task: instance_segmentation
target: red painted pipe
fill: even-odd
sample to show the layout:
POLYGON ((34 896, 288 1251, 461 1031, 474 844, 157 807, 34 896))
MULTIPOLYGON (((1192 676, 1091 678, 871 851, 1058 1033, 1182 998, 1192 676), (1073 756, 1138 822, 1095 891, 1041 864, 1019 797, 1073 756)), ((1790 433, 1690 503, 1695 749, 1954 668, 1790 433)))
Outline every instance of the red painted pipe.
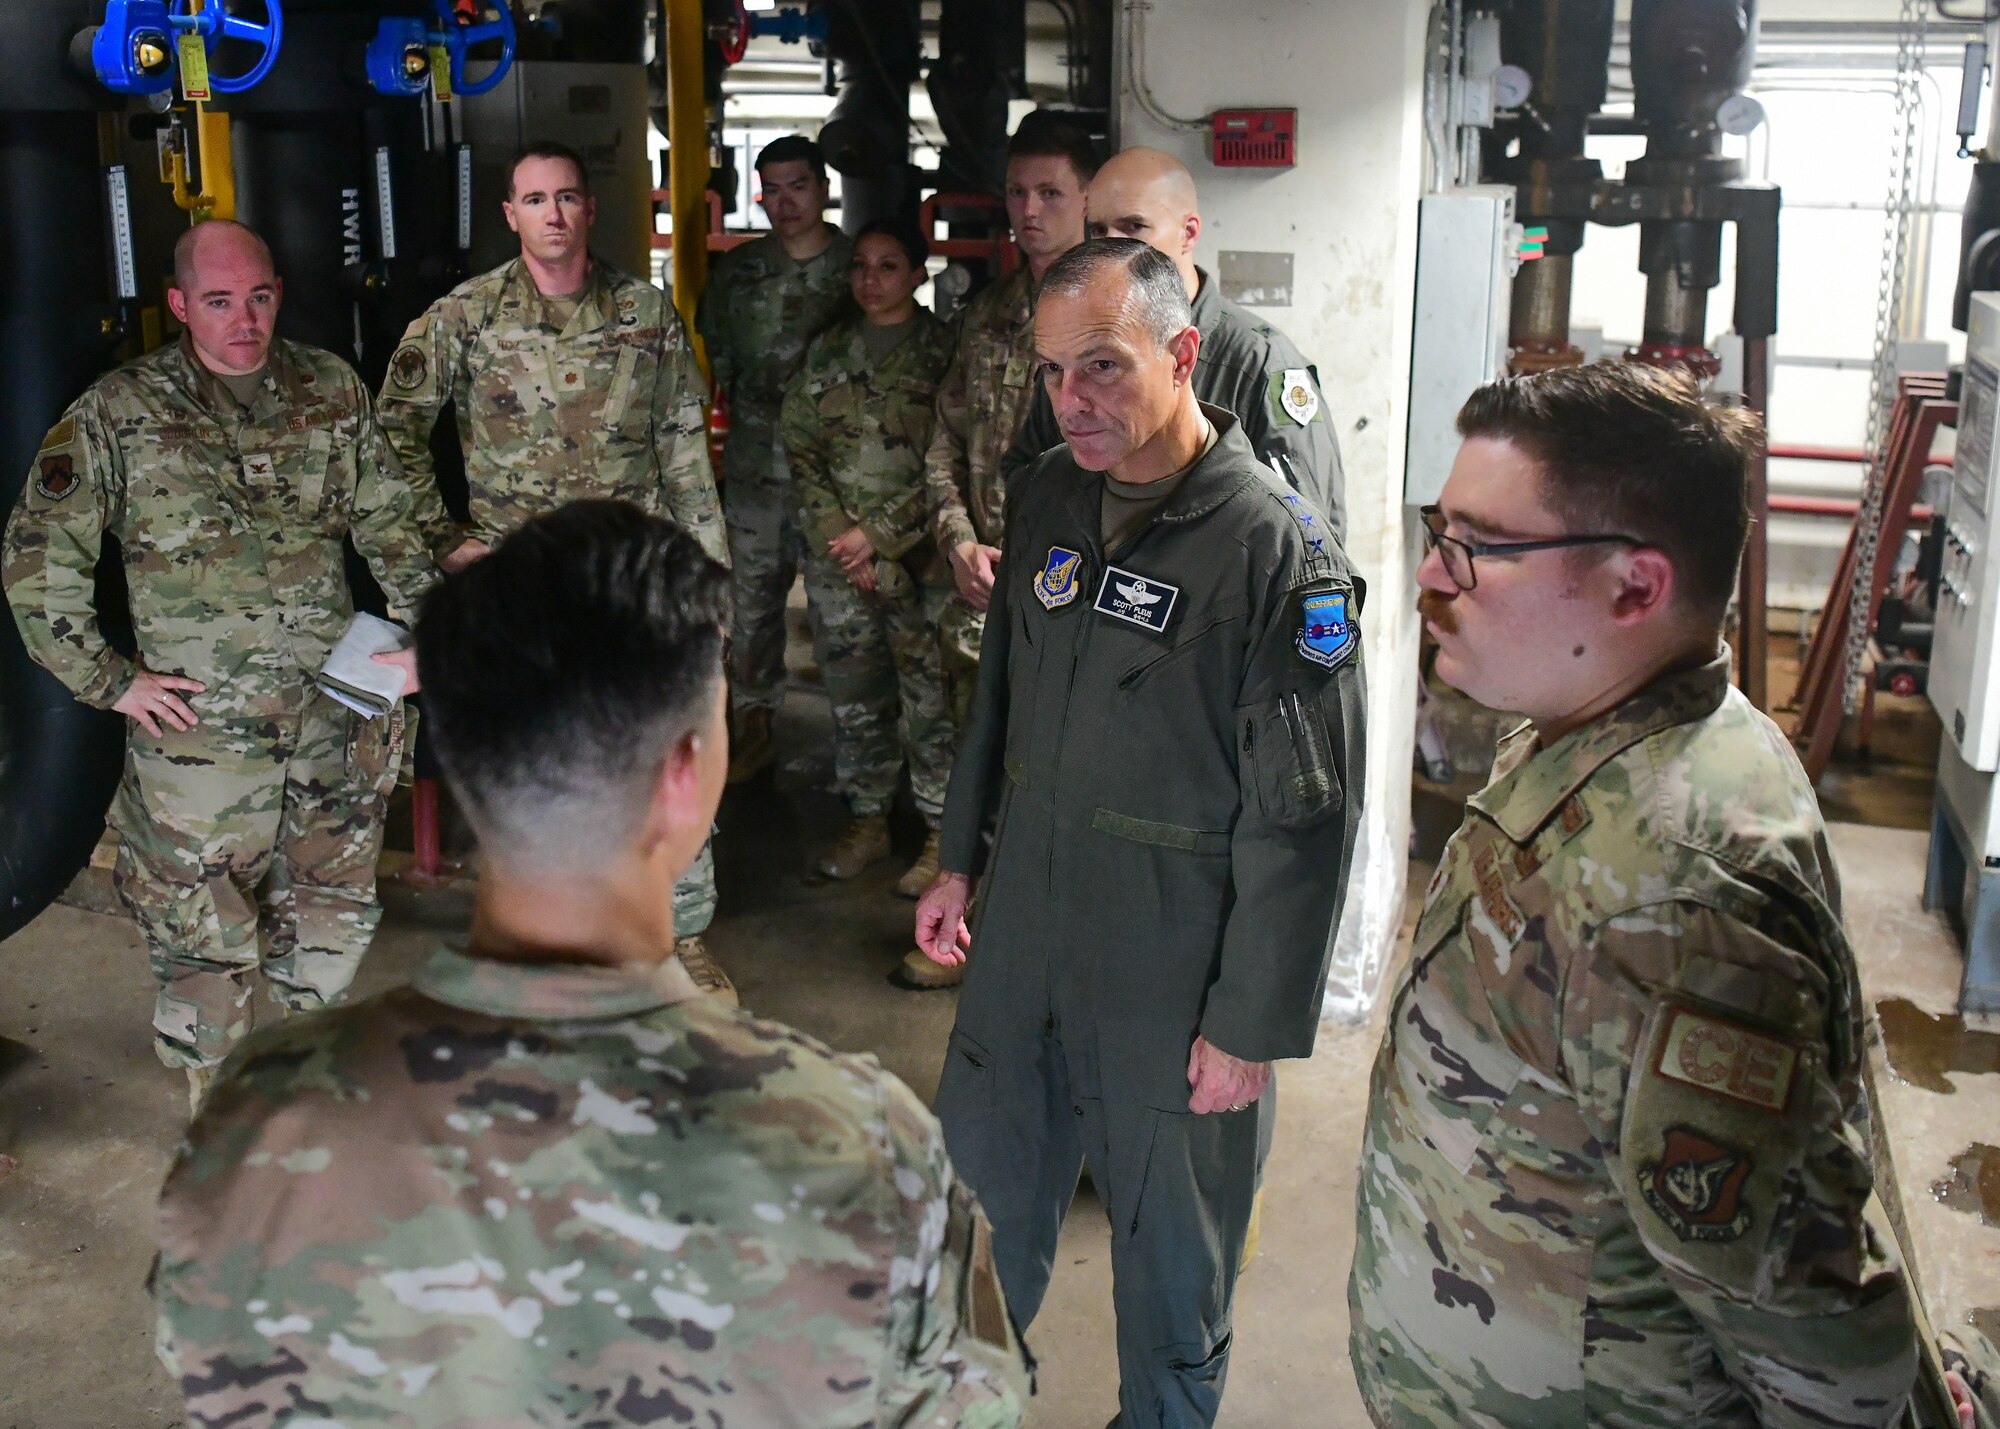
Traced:
POLYGON ((436 779, 419 777, 414 783, 411 806, 413 857, 410 872, 416 878, 435 880, 441 876, 442 863, 438 788, 436 779))
POLYGON ((1789 445, 1772 444, 1767 449, 1767 456, 1773 459, 1788 459, 1863 464, 1867 462, 1866 454, 1859 449, 1838 448, 1799 444, 1789 445))
MULTIPOLYGON (((1827 517, 1841 517, 1851 520, 1858 514, 1859 503, 1856 499, 1803 497, 1774 494, 1768 497, 1768 509, 1775 514, 1827 517)), ((1932 518, 1931 508, 1920 506, 1911 508, 1911 520, 1918 524, 1928 523, 1932 518)))

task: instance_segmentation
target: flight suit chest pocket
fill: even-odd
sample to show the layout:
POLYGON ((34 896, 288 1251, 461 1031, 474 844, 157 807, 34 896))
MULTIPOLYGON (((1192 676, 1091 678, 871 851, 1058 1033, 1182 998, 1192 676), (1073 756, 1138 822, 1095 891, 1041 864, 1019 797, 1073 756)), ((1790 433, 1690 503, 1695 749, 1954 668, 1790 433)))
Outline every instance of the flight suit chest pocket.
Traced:
POLYGON ((1345 797, 1334 755, 1334 742, 1320 700, 1315 693, 1292 691, 1237 709, 1238 755, 1247 797, 1253 797, 1260 815, 1282 827, 1304 829, 1340 811, 1345 797))

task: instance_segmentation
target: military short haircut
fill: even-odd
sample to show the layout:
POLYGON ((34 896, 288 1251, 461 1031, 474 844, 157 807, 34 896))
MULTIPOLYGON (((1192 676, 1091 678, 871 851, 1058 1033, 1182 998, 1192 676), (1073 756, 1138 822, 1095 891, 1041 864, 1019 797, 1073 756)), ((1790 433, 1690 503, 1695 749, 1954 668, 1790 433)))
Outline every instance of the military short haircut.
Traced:
POLYGON ((1746 501, 1747 467, 1763 440, 1762 424, 1753 412, 1706 399, 1690 374, 1616 360, 1501 379, 1475 390, 1456 417, 1461 436, 1507 440, 1541 467, 1544 500, 1575 534, 1625 534, 1666 554, 1676 570, 1682 602, 1704 618, 1720 619, 1732 595, 1749 519, 1746 501))
POLYGON ((584 159, 576 150, 557 141, 544 139, 533 142, 519 151, 510 164, 508 172, 507 196, 511 200, 514 194, 514 177, 521 165, 532 159, 548 159, 565 161, 573 165, 578 175, 580 189, 587 197, 591 191, 590 179, 584 159))
POLYGON ((1077 298, 1108 283, 1121 281, 1129 285, 1129 303, 1162 348, 1177 334, 1194 324, 1183 277, 1172 260, 1142 241, 1117 236, 1087 240, 1058 258, 1045 273, 1040 292, 1043 298, 1051 293, 1077 298))
POLYGON ((824 181, 827 177, 827 167, 820 146, 813 140, 803 135, 795 134, 781 137, 764 146, 757 155, 754 166, 761 176, 769 165, 803 161, 810 165, 815 176, 824 181))
POLYGON ((1036 110, 1023 117, 1008 142, 1006 156, 1008 161, 1024 157, 1060 157, 1068 160, 1081 185, 1088 185, 1100 165, 1099 148, 1090 135, 1077 121, 1052 112, 1036 110))
POLYGON ((584 871, 620 853, 642 827, 664 762, 679 740, 703 725, 715 696, 730 608, 727 574, 685 530, 623 501, 578 501, 527 523, 482 559, 437 585, 421 604, 415 633, 425 717, 449 782, 483 846, 500 862, 552 871, 584 871))
POLYGON ((267 266, 271 267, 275 278, 275 263, 268 245, 260 235, 241 222, 225 219, 207 219, 193 225, 177 238, 172 253, 172 286, 192 298, 198 290, 198 279, 196 271, 197 250, 221 233, 232 232, 244 235, 260 251, 267 266))
POLYGON ((865 224, 853 237, 857 247, 861 239, 872 234, 888 237, 897 243, 906 256, 913 269, 923 270, 930 255, 929 241, 914 223, 899 219, 875 219, 865 224))

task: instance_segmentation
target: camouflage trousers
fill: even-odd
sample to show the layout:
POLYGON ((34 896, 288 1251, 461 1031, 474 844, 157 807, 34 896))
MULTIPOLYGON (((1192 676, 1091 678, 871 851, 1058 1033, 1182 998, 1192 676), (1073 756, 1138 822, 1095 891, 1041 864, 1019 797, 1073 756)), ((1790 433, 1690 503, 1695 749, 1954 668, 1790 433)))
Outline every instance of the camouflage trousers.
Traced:
POLYGON ((937 828, 956 750, 956 734, 945 706, 935 623, 946 592, 918 584, 897 561, 877 560, 878 591, 863 595, 832 560, 809 553, 805 562, 810 621, 833 717, 836 786, 856 816, 884 814, 893 800, 901 768, 907 758, 915 803, 929 827, 937 828))
POLYGON ((721 496, 731 557, 731 586, 734 609, 728 672, 734 708, 775 711, 781 702, 785 680, 785 605, 800 568, 803 545, 797 510, 798 499, 776 424, 741 416, 726 445, 721 496))
POLYGON ((947 709, 955 730, 962 731, 970 704, 976 679, 985 614, 972 609, 954 589, 939 605, 937 632, 941 676, 947 709))
POLYGON ((697 936, 705 932, 713 920, 717 905, 712 839, 704 844, 694 860, 676 883, 673 890, 673 912, 674 932, 676 939, 697 936))
POLYGON ((398 778, 406 713, 369 721, 316 694, 298 715, 263 720, 205 723, 188 732, 166 729, 157 737, 131 726, 124 777, 109 819, 121 839, 113 886, 144 936, 159 989, 154 1016, 156 1052, 169 1067, 217 1064, 250 1029, 252 977, 261 967, 276 1001, 296 1011, 338 1002, 351 983, 381 915, 374 888, 387 796, 398 778))

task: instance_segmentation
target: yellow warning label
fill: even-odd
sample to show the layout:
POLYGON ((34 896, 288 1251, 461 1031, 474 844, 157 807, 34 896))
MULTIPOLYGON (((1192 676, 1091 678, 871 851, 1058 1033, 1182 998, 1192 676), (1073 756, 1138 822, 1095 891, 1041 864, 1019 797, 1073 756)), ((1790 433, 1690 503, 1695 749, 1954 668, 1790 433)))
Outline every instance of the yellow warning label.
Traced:
POLYGON ((183 96, 188 102, 207 101, 212 97, 205 45, 199 34, 192 32, 183 32, 177 38, 179 61, 179 72, 183 96))
POLYGON ((452 96, 450 70, 450 52, 444 44, 432 44, 428 47, 430 72, 434 97, 440 103, 448 103, 452 96))

